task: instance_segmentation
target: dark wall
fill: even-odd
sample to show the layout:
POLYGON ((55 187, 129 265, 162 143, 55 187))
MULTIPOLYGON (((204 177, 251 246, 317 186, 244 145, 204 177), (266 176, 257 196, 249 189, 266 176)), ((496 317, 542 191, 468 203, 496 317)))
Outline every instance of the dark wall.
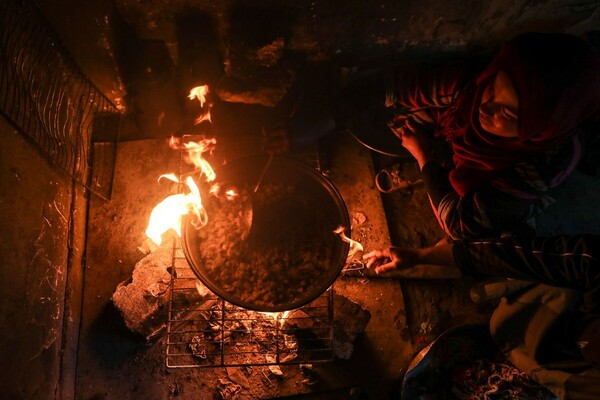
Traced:
POLYGON ((0 267, 1 271, 0 288, 0 339, 2 354, 0 392, 4 398, 19 399, 52 399, 57 391, 60 372, 60 359, 63 336, 63 319, 68 258, 70 253, 69 229, 72 199, 72 186, 71 179, 51 165, 2 118, 0 124, 0 224, 0 267))
POLYGON ((162 40, 176 65, 182 59, 178 22, 191 14, 200 13, 215 16, 217 47, 223 53, 238 41, 239 34, 249 47, 263 45, 275 36, 284 37, 286 49, 305 53, 311 60, 334 59, 341 64, 350 64, 367 59, 399 58, 407 61, 423 55, 432 57, 445 53, 493 52, 502 42, 523 31, 565 32, 579 34, 600 29, 600 3, 595 0, 495 0, 491 1, 393 0, 366 1, 362 0, 289 0, 284 2, 277 0, 183 0, 179 1, 161 0, 147 1, 109 0, 42 0, 38 1, 48 18, 83 69, 109 98, 121 103, 126 92, 119 78, 114 57, 123 38, 115 31, 123 21, 129 24, 139 39, 162 40))

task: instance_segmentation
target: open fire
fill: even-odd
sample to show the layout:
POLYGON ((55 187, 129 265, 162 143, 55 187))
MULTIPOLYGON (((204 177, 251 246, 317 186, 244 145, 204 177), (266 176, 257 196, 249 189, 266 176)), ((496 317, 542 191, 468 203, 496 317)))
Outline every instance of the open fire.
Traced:
MULTIPOLYGON (((209 279, 224 287, 226 294, 251 293, 251 298, 242 298, 241 303, 257 301, 259 306, 250 309, 229 303, 229 298, 198 280, 198 271, 190 269, 189 260, 176 248, 170 270, 171 279, 167 333, 167 363, 170 367, 299 363, 327 361, 332 360, 333 317, 332 292, 323 287, 310 301, 280 312, 259 312, 261 300, 266 307, 298 298, 310 291, 324 272, 314 266, 331 264, 329 253, 334 242, 351 244, 347 260, 363 247, 346 236, 344 226, 314 232, 315 221, 327 220, 327 208, 323 215, 314 213, 310 205, 302 203, 300 189, 291 185, 263 184, 258 194, 251 193, 253 184, 243 187, 220 183, 206 155, 212 153, 216 146, 215 138, 204 138, 186 141, 173 137, 169 141, 170 148, 181 151, 184 161, 193 168, 190 172, 162 174, 158 179, 170 181, 177 185, 179 193, 168 196, 152 209, 146 234, 151 242, 150 252, 162 247, 167 230, 177 234, 176 245, 187 232, 181 226, 193 226, 193 237, 201 238, 202 249, 196 241, 194 249, 204 256, 199 263, 213 274, 209 279), (292 232, 277 231, 276 238, 288 248, 282 255, 268 250, 273 238, 242 237, 237 229, 231 229, 231 220, 243 220, 239 207, 247 203, 243 198, 259 205, 261 193, 267 208, 275 217, 267 217, 267 232, 277 228, 277 219, 285 215, 297 229, 292 232), (289 210, 276 208, 292 202, 296 208, 289 210), (243 264, 244 252, 256 255, 243 264), (257 273, 257 266, 263 262, 267 264, 262 269, 265 273, 257 273), (215 226, 224 228, 229 234, 219 233, 215 226), (299 248, 299 243, 306 243, 306 248, 299 248), (311 229, 302 230, 303 223, 311 229), (301 271, 291 276, 290 271, 301 271), (226 283, 219 281, 222 276, 226 283)), ((208 85, 192 89, 188 98, 200 101, 201 108, 207 106, 208 85)), ((211 122, 209 105, 194 123, 211 122)), ((148 314, 148 320, 156 320, 155 315, 148 314)), ((181 240, 185 251, 187 240, 181 240)))
MULTIPOLYGON (((210 163, 204 158, 204 154, 212 152, 216 145, 216 138, 204 138, 198 141, 184 142, 174 136, 169 141, 169 146, 176 150, 183 150, 184 162, 195 167, 193 171, 182 176, 172 173, 161 175, 158 180, 167 179, 186 186, 188 193, 184 194, 180 193, 169 196, 156 206, 153 210, 145 234, 152 242, 150 249, 153 250, 161 244, 163 234, 171 229, 180 237, 183 216, 190 214, 194 217, 192 222, 198 229, 208 223, 208 217, 202 202, 200 191, 193 177, 197 176, 198 180, 204 178, 205 183, 212 183, 210 193, 218 192, 218 184, 214 183, 216 175, 210 163)), ((202 85, 191 89, 189 96, 190 100, 198 99, 202 108, 207 104, 207 110, 199 115, 194 124, 199 124, 204 121, 212 122, 210 114, 210 106, 207 100, 209 89, 208 85, 202 85)), ((230 191, 225 195, 229 198, 235 197, 235 192, 230 191)))
POLYGON ((357 241, 350 239, 345 233, 345 228, 342 226, 340 226, 333 232, 339 235, 342 241, 346 242, 350 244, 350 248, 348 254, 347 260, 351 260, 357 253, 364 250, 362 244, 357 241))
POLYGON ((180 277, 175 282, 167 345, 167 365, 174 368, 224 366, 261 365, 270 365, 274 374, 282 375, 279 364, 298 364, 328 361, 333 360, 333 322, 331 318, 331 292, 326 293, 308 306, 296 310, 277 313, 265 313, 248 310, 226 302, 204 289, 198 291, 192 287, 190 280, 180 277), (205 297, 199 296, 200 291, 206 293, 205 297))
MULTIPOLYGON (((161 175, 158 180, 167 179, 177 183, 185 184, 189 192, 185 194, 175 194, 167 197, 152 210, 146 234, 158 247, 162 241, 162 235, 171 228, 181 237, 181 226, 183 216, 190 214, 194 216, 193 223, 199 228, 205 225, 208 221, 206 210, 203 205, 199 189, 191 175, 183 177, 182 178, 172 173, 161 175)), ((178 139, 172 137, 169 143, 173 149, 187 149, 186 161, 196 166, 193 175, 204 176, 207 183, 213 182, 216 176, 210 164, 202 157, 203 153, 212 150, 216 143, 216 139, 205 139, 199 142, 180 143, 178 139)), ((218 190, 217 185, 213 185, 214 191, 218 190)))
MULTIPOLYGON (((173 173, 161 175, 158 180, 167 179, 180 185, 180 193, 169 196, 153 209, 146 234, 152 242, 151 249, 161 245, 163 233, 172 229, 178 237, 182 237, 182 225, 188 222, 198 231, 187 235, 200 237, 184 240, 183 245, 187 255, 199 254, 189 262, 202 266, 193 269, 208 286, 219 294, 239 305, 256 304, 255 309, 273 310, 278 304, 299 305, 305 293, 310 292, 312 285, 336 263, 337 239, 350 244, 350 257, 363 248, 360 244, 348 238, 343 225, 328 231, 325 227, 332 218, 330 208, 315 207, 310 198, 311 194, 303 194, 304 189, 288 182, 264 183, 258 194, 251 186, 257 182, 238 181, 242 186, 228 184, 222 194, 215 172, 205 156, 215 149, 217 140, 204 138, 188 142, 172 137, 169 142, 171 148, 181 151, 185 162, 193 167, 193 171, 179 176, 173 173), (264 210, 261 223, 268 228, 261 233, 247 236, 255 230, 256 209, 264 210), (196 181, 208 184, 210 199, 203 199, 196 181), (210 217, 213 222, 209 224, 208 201, 211 206, 210 217)), ((191 89, 189 99, 198 99, 202 108, 207 105, 208 86, 204 85, 191 89)), ((210 105, 207 111, 202 113, 204 120, 210 121, 210 105)), ((266 166, 272 163, 271 155, 266 166)), ((259 181, 265 175, 263 169, 259 181)))

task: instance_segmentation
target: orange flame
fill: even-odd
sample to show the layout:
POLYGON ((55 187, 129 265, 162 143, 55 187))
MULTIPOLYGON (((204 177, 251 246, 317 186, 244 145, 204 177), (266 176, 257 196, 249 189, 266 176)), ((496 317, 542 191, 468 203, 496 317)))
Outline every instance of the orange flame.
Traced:
POLYGON ((216 175, 212 167, 209 163, 202 155, 207 152, 212 152, 216 145, 216 139, 204 139, 199 142, 194 142, 192 141, 183 143, 178 139, 174 137, 171 137, 169 144, 171 148, 179 150, 186 150, 187 152, 184 157, 184 161, 189 164, 192 164, 200 173, 205 175, 207 183, 215 180, 216 175))
MULTIPOLYGON (((201 85, 191 89, 188 98, 191 100, 198 99, 200 103, 202 109, 207 101, 206 97, 209 93, 209 89, 208 85, 201 85)), ((194 125, 198 125, 204 121, 207 121, 212 123, 210 109, 210 104, 208 110, 195 119, 194 125)))
POLYGON ((279 321, 284 320, 287 318, 291 311, 289 310, 285 310, 287 311, 279 312, 259 312, 262 314, 272 317, 274 321, 279 321))
POLYGON ((194 124, 195 125, 197 125, 204 121, 208 121, 208 122, 212 123, 210 110, 209 109, 206 113, 202 114, 197 118, 195 119, 194 124))
MULTIPOLYGON (((159 246, 162 241, 162 235, 172 228, 181 237, 181 225, 183 216, 191 213, 195 217, 193 221, 194 226, 198 228, 207 224, 208 218, 206 211, 203 206, 199 189, 192 177, 188 176, 183 180, 172 173, 159 176, 159 180, 167 179, 177 183, 184 183, 190 191, 186 194, 179 194, 171 195, 155 206, 151 213, 149 223, 145 233, 147 237, 159 246)), ((195 169, 199 171, 199 178, 203 176, 207 183, 215 180, 216 174, 207 160, 202 157, 204 153, 212 151, 216 144, 216 139, 204 139, 198 142, 191 142, 183 143, 173 136, 168 143, 173 149, 186 150, 185 161, 190 164, 194 165, 195 169)))
POLYGON ((345 229, 343 226, 339 226, 335 231, 334 229, 334 233, 339 235, 342 240, 342 241, 346 242, 350 244, 350 247, 347 259, 351 259, 357 252, 362 251, 364 250, 363 246, 357 241, 351 239, 345 235, 345 229))
POLYGON ((151 214, 148 226, 145 233, 155 244, 160 245, 162 241, 162 234, 172 228, 181 237, 181 224, 183 216, 191 212, 196 217, 195 224, 202 226, 207 223, 207 215, 202 203, 199 191, 194 181, 191 177, 187 177, 184 183, 189 187, 191 193, 185 194, 177 194, 169 196, 156 206, 153 210, 151 214))
POLYGON ((209 89, 208 85, 200 85, 202 86, 198 86, 191 89, 188 98, 193 101, 196 97, 200 102, 202 108, 203 107, 205 102, 206 102, 206 97, 209 93, 209 89))

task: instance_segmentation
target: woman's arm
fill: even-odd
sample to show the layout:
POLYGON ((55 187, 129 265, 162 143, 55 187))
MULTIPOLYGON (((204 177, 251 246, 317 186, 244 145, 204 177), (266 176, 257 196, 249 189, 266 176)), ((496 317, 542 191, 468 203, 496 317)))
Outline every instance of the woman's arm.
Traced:
POLYGON ((485 235, 505 230, 527 229, 526 221, 534 214, 534 199, 525 199, 516 197, 490 185, 485 185, 475 192, 460 197, 453 189, 448 177, 449 171, 441 166, 436 160, 430 160, 422 167, 422 175, 433 211, 442 229, 453 240, 485 235))
POLYGON ((551 237, 536 237, 524 239, 520 239, 510 236, 502 238, 468 240, 453 245, 452 252, 455 264, 459 266, 465 274, 475 276, 494 276, 524 280, 584 291, 600 290, 600 263, 600 235, 562 235, 551 237))
POLYGON ((366 262, 366 267, 370 269, 374 269, 377 274, 381 274, 388 273, 392 271, 401 271, 394 277, 424 279, 452 279, 462 277, 461 271, 455 263, 452 253, 452 247, 447 243, 443 243, 430 248, 420 249, 409 249, 392 246, 381 250, 373 251, 365 254, 363 258, 366 262))
POLYGON ((562 235, 551 237, 541 237, 519 238, 512 236, 498 238, 466 240, 455 243, 445 243, 422 249, 410 249, 395 247, 369 252, 363 256, 368 268, 373 268, 379 274, 397 270, 408 270, 425 264, 453 269, 467 276, 482 277, 501 277, 548 284, 553 286, 566 287, 586 292, 595 297, 595 301, 600 301, 600 235, 582 234, 580 235, 562 235))

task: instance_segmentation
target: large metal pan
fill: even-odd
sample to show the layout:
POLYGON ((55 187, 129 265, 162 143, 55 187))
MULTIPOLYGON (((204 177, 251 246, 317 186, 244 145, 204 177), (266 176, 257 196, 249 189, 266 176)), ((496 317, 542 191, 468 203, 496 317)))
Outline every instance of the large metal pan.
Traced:
MULTIPOLYGON (((349 237, 350 227, 348 212, 342 197, 330 181, 318 171, 303 162, 282 156, 275 156, 263 177, 259 190, 253 198, 253 217, 250 237, 235 245, 244 246, 245 259, 222 260, 206 259, 201 250, 210 238, 201 235, 220 222, 210 217, 217 203, 209 197, 205 202, 208 214, 208 226, 198 229, 193 226, 190 218, 183 219, 182 238, 184 254, 191 268, 200 280, 212 291, 230 303, 252 310, 267 312, 276 312, 298 308, 317 298, 332 285, 344 266, 350 246, 332 231, 341 225, 349 237), (262 202, 256 199, 262 195, 266 196, 262 202)), ((268 160, 268 156, 258 155, 233 161, 217 169, 217 180, 223 188, 254 188, 268 160)))
POLYGON ((350 119, 347 123, 348 130, 357 141, 369 149, 382 154, 393 157, 411 158, 410 153, 403 147, 401 142, 393 133, 387 124, 389 117, 389 111, 383 107, 375 107, 366 111, 357 114, 350 119))

